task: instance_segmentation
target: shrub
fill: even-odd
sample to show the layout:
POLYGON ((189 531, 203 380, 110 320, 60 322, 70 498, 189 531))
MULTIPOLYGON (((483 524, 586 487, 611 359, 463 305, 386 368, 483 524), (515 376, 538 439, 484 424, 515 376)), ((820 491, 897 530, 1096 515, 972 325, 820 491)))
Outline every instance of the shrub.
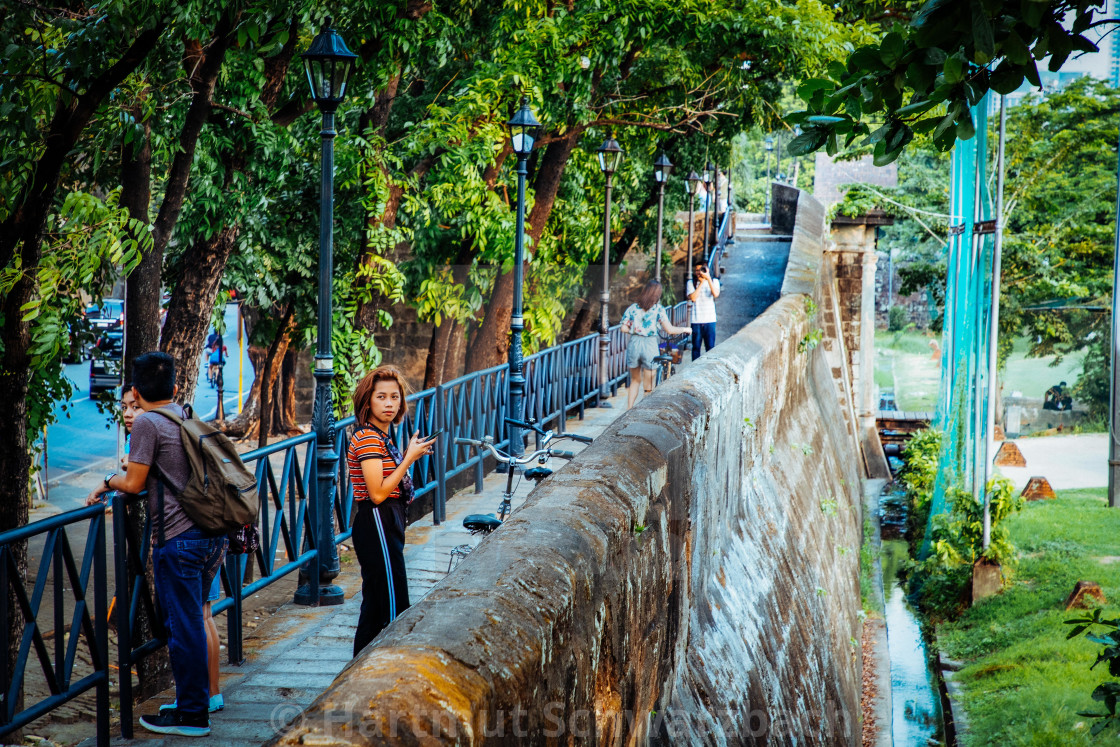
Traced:
POLYGON ((907 311, 903 306, 895 305, 890 307, 888 314, 888 331, 894 332, 904 330, 909 323, 909 315, 907 311))

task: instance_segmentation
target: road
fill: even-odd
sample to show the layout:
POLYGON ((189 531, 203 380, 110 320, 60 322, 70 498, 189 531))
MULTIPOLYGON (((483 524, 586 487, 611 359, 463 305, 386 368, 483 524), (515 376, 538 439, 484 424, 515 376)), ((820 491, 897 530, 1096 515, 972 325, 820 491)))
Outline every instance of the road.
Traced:
MULTIPOLYGON (((99 468, 119 457, 118 449, 123 447, 123 435, 107 413, 101 413, 89 394, 89 361, 65 366, 67 376, 75 386, 71 400, 55 404, 57 422, 47 429, 47 474, 49 485, 53 487, 70 477, 90 469, 99 468)), ((243 389, 246 394, 252 381, 253 371, 247 355, 247 345, 239 348, 236 337, 237 305, 231 304, 226 307, 225 318, 227 333, 224 338, 229 354, 224 377, 224 403, 227 411, 235 411, 237 406, 239 358, 244 376, 243 389)), ((195 411, 204 418, 213 417, 217 403, 217 392, 206 383, 206 363, 199 358, 199 382, 194 402, 195 411)))

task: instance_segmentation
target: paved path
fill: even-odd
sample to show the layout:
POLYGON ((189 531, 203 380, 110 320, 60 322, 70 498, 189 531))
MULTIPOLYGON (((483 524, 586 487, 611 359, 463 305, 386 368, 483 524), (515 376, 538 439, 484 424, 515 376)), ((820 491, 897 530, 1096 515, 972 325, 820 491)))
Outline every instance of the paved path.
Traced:
POLYGON ((1042 476, 1047 478, 1053 488, 1058 491, 1077 488, 1108 487, 1108 434, 1083 434, 1079 435, 1061 435, 1021 438, 1013 440, 1024 456, 1027 464, 1026 468, 998 467, 999 471, 1013 482, 1017 490, 1021 490, 1032 476, 1042 476))
POLYGON ((791 245, 790 239, 760 238, 759 233, 754 227, 745 227, 736 231, 736 242, 723 261, 724 273, 721 279, 721 298, 718 303, 716 338, 718 344, 734 334, 778 300, 791 245))

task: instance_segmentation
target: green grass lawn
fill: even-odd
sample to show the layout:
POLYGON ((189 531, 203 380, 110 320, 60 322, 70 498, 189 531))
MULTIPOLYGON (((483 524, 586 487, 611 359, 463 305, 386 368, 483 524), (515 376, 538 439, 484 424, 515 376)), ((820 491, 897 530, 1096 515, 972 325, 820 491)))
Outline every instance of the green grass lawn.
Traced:
MULTIPOLYGON (((925 411, 934 410, 940 383, 940 359, 933 359, 930 341, 935 339, 940 346, 941 335, 928 335, 917 330, 896 333, 879 330, 875 334, 875 382, 881 389, 893 389, 899 410, 925 411)), ((1006 363, 1002 376, 1004 394, 1008 396, 1019 390, 1023 396, 1041 398, 1049 386, 1064 380, 1071 386, 1078 380, 1082 367, 1081 356, 1070 356, 1054 367, 1055 357, 1027 358, 1027 341, 1019 339, 1006 363)))
POLYGON ((1078 715, 1078 711, 1099 710, 1089 695, 1109 675, 1100 668, 1089 671, 1099 647, 1082 637, 1066 641, 1069 628, 1062 622, 1079 614, 1064 611, 1065 599, 1078 580, 1093 580, 1101 585, 1113 617, 1120 608, 1120 556, 1120 511, 1107 509, 1104 489, 1063 491, 1057 500, 1030 503, 1009 521, 1011 540, 1021 555, 1004 592, 971 608, 960 620, 939 626, 937 633, 940 649, 948 656, 968 663, 960 674, 965 688, 964 705, 972 732, 966 745, 1120 745, 1120 735, 1105 733, 1094 739, 1089 735, 1092 720, 1078 715))

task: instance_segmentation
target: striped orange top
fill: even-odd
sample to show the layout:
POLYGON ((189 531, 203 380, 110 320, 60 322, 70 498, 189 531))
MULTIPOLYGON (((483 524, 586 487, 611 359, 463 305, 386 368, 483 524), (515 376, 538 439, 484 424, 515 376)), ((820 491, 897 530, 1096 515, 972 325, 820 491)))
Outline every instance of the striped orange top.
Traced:
MULTIPOLYGON (((396 469, 398 465, 389 453, 385 445, 386 436, 375 427, 367 426, 357 430, 351 438, 347 452, 348 469, 353 487, 355 501, 371 499, 362 471, 361 462, 370 459, 381 459, 383 478, 388 478, 396 469)), ((400 487, 398 483, 386 500, 400 498, 400 487)))

